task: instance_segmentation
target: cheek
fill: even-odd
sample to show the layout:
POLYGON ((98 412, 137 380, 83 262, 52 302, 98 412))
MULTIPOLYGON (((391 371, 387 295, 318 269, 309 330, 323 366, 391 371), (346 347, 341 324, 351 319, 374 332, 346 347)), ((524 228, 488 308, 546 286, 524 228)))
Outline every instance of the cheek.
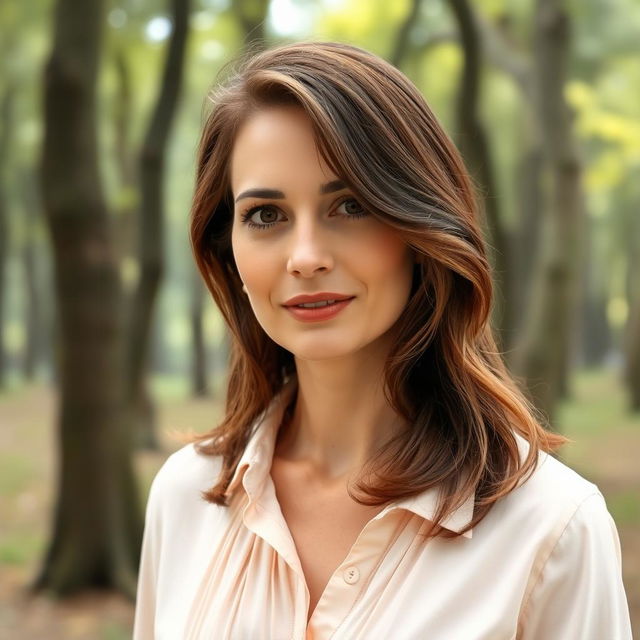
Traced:
POLYGON ((236 265, 242 281, 250 287, 252 283, 260 273, 260 261, 257 252, 251 250, 251 244, 242 239, 242 234, 236 233, 234 228, 232 235, 232 249, 236 265))
POLYGON ((367 253, 366 266, 367 271, 370 275, 369 279, 374 287, 376 282, 383 284, 386 292, 392 292, 399 297, 408 297, 412 281, 414 256, 410 248, 396 235, 386 232, 377 235, 369 240, 367 253))
POLYGON ((267 296, 268 299, 273 287, 275 272, 278 268, 278 259, 277 252, 270 251, 265 247, 257 249, 254 241, 243 239, 241 233, 236 236, 232 236, 232 245, 235 262, 241 278, 251 293, 250 300, 252 306, 258 315, 256 307, 261 305, 267 296))

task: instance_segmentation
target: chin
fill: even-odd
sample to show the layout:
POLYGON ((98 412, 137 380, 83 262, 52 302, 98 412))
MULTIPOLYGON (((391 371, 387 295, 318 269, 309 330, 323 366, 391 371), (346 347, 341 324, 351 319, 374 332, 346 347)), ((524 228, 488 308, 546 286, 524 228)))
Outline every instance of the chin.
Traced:
POLYGON ((305 336, 305 339, 280 341, 278 343, 284 348, 292 353, 295 358, 306 361, 325 361, 353 356, 368 345, 354 337, 341 336, 337 339, 333 339, 328 336, 319 334, 315 336, 305 336))

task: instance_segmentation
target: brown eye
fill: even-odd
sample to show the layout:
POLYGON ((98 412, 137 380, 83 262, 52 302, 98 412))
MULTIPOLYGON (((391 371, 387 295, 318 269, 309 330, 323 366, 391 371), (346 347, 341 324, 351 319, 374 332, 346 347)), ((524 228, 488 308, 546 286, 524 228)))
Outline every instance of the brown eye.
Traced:
POLYGON ((277 221, 277 212, 271 208, 261 208, 255 213, 258 213, 258 217, 260 222, 267 224, 277 221))
POLYGON ((353 198, 348 198, 341 203, 337 208, 338 212, 342 213, 347 216, 356 218, 367 214, 364 208, 358 201, 353 198))
POLYGON ((258 206, 250 209, 242 215, 242 221, 250 227, 260 229, 264 229, 269 227, 278 222, 278 211, 275 207, 269 206, 258 206))

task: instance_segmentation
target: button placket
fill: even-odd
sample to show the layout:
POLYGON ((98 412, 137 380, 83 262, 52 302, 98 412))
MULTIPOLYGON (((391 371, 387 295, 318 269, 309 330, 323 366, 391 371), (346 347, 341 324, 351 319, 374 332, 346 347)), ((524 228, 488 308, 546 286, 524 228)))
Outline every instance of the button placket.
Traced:
POLYGON ((397 520, 386 518, 373 518, 365 527, 351 549, 341 566, 337 568, 326 587, 309 622, 315 637, 324 639, 332 636, 340 626, 351 609, 361 596, 372 574, 397 536, 397 520))

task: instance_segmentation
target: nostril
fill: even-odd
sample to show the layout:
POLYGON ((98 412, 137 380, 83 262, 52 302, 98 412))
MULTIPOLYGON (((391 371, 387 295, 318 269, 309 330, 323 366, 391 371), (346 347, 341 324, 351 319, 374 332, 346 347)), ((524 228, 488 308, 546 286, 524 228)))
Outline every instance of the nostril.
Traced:
POLYGON ((301 263, 300 261, 296 262, 290 260, 287 265, 287 272, 293 275, 299 275, 308 277, 318 273, 324 273, 331 270, 331 265, 314 263, 315 262, 301 263))

